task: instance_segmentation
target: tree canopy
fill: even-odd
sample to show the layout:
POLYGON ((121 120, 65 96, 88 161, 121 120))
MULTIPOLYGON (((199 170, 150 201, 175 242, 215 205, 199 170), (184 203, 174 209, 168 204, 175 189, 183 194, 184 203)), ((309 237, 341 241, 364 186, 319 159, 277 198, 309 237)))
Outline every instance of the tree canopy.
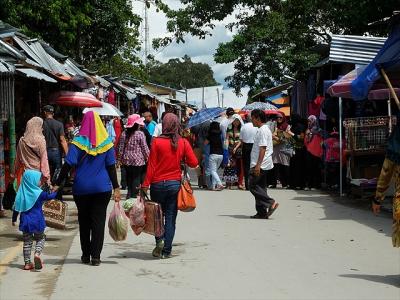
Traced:
POLYGON ((209 86, 218 85, 214 78, 212 70, 208 64, 200 63, 194 63, 189 56, 185 55, 182 59, 177 58, 169 60, 167 63, 163 64, 157 61, 152 61, 148 67, 149 73, 149 81, 155 83, 171 87, 176 89, 204 87, 209 86))
POLYGON ((169 19, 167 29, 175 36, 158 39, 154 41, 154 46, 159 47, 169 43, 173 40, 183 43, 185 35, 190 34, 204 39, 215 26, 215 21, 222 21, 228 16, 235 15, 235 21, 226 26, 234 33, 232 41, 220 44, 215 54, 215 60, 219 63, 235 63, 235 71, 233 75, 227 78, 229 85, 239 91, 241 87, 248 86, 254 88, 271 86, 283 81, 283 75, 302 77, 309 66, 317 62, 320 57, 311 49, 318 44, 329 42, 331 33, 360 35, 367 34, 387 35, 387 28, 370 28, 369 23, 391 15, 399 0, 360 0, 356 1, 348 0, 334 0, 330 1, 316 0, 226 0, 222 1, 208 0, 182 0, 183 8, 176 10, 171 10, 164 4, 160 4, 160 8, 166 13, 169 19))
POLYGON ((93 69, 100 69, 106 73, 116 70, 120 72, 124 70, 131 72, 135 71, 139 74, 145 74, 139 71, 142 67, 136 53, 140 48, 138 27, 141 21, 140 17, 132 13, 131 1, 127 0, 36 0, 1 0, 0 19, 20 29, 28 36, 41 38, 50 44, 61 53, 71 56, 80 63, 84 64, 93 69))

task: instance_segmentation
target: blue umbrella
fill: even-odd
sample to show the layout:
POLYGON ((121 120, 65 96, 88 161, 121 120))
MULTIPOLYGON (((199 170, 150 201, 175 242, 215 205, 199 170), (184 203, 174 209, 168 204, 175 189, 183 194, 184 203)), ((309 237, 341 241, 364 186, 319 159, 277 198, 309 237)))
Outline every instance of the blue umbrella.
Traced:
POLYGON ((242 108, 242 111, 251 111, 256 109, 265 110, 277 110, 279 109, 275 106, 269 103, 265 102, 254 102, 252 103, 247 105, 242 108))
POLYGON ((216 108, 205 108, 199 111, 192 116, 189 120, 187 128, 190 128, 197 125, 201 124, 209 120, 211 120, 217 117, 226 110, 223 110, 225 109, 218 107, 214 107, 216 108))

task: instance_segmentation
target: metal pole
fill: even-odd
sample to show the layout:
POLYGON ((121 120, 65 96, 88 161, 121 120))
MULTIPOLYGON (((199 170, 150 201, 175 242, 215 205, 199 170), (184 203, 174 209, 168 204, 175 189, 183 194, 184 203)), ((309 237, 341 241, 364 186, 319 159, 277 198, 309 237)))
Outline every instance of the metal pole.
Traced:
POLYGON ((342 123, 342 99, 343 98, 339 97, 339 135, 340 143, 339 141, 340 149, 340 181, 339 185, 340 189, 340 197, 342 197, 343 191, 343 157, 342 153, 343 149, 342 140, 343 140, 342 123))
POLYGON ((391 94, 389 93, 387 104, 388 104, 388 111, 389 121, 388 119, 389 125, 389 134, 393 133, 392 132, 392 120, 391 115, 392 117, 391 108, 391 94))
POLYGON ((218 107, 220 107, 220 99, 219 90, 217 87, 217 95, 218 103, 218 107))
POLYGON ((146 67, 148 62, 149 46, 149 30, 148 15, 148 11, 147 2, 145 1, 144 0, 145 18, 145 23, 144 27, 145 35, 145 54, 144 63, 146 67))
POLYGON ((222 91, 222 103, 221 107, 224 108, 224 94, 222 91))
POLYGON ((202 88, 202 108, 205 108, 205 98, 204 100, 205 96, 205 90, 203 86, 202 88))
POLYGON ((187 88, 185 88, 185 92, 186 104, 188 104, 188 93, 187 88))

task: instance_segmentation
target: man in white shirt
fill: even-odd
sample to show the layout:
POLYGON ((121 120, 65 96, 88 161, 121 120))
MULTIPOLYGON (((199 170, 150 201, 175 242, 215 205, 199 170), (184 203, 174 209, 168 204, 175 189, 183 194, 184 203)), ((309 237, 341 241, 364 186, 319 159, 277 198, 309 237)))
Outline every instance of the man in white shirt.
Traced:
POLYGON ((254 138, 254 142, 251 154, 250 173, 249 182, 250 192, 255 196, 256 208, 257 214, 251 217, 257 219, 268 219, 277 208, 279 205, 276 201, 268 196, 266 186, 267 188, 267 171, 273 169, 273 164, 272 157, 273 149, 272 134, 269 128, 266 124, 266 114, 261 110, 252 110, 251 117, 253 125, 258 128, 258 130, 254 138))
POLYGON ((240 133, 240 139, 242 143, 242 154, 244 171, 245 183, 246 190, 249 190, 249 180, 250 162, 250 158, 253 145, 255 136, 258 130, 259 129, 252 124, 250 113, 247 118, 247 123, 242 126, 240 133))

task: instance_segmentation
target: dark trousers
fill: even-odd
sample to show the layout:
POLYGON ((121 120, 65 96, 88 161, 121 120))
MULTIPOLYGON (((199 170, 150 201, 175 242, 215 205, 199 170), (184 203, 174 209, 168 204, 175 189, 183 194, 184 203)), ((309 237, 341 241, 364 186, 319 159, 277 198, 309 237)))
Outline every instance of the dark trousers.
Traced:
MULTIPOLYGON (((48 161, 49 165, 50 173, 50 178, 51 182, 54 178, 55 180, 54 175, 56 171, 60 172, 62 165, 62 159, 61 152, 59 149, 55 148, 47 148, 48 161)), ((62 200, 62 188, 61 188, 57 194, 57 199, 62 200)), ((62 186, 65 184, 65 180, 61 185, 62 186)))
POLYGON ((246 190, 249 190, 249 182, 250 164, 250 158, 253 145, 254 144, 247 143, 243 143, 242 150, 243 157, 242 158, 243 160, 244 176, 246 190))
POLYGON ((120 170, 121 168, 121 184, 120 184, 122 188, 122 189, 126 189, 127 185, 126 178, 126 167, 121 165, 120 170))
POLYGON ((138 188, 142 183, 144 179, 146 167, 144 166, 125 166, 126 171, 127 193, 127 199, 137 197, 138 193, 138 188))
POLYGON ((305 186, 305 180, 306 158, 306 151, 304 147, 302 148, 297 148, 296 147, 294 156, 291 158, 290 163, 290 183, 289 183, 292 188, 299 188, 303 189, 305 186))
POLYGON ((274 186, 278 185, 277 184, 277 180, 279 179, 279 180, 282 185, 282 187, 285 187, 289 185, 289 179, 290 173, 289 166, 286 166, 282 164, 274 164, 274 168, 270 171, 267 173, 270 174, 271 178, 269 178, 268 183, 274 186))
POLYGON ((111 197, 111 192, 102 193, 83 195, 74 195, 74 200, 77 206, 80 237, 82 256, 95 258, 96 259, 100 259, 100 255, 103 247, 107 207, 111 197))
POLYGON ((321 160, 320 158, 313 155, 307 151, 306 158, 306 187, 311 188, 320 188, 321 184, 321 160))
POLYGON ((160 182, 151 184, 150 193, 152 201, 154 201, 161 204, 162 209, 164 218, 164 230, 165 228, 164 236, 156 238, 156 242, 162 239, 164 240, 164 247, 161 253, 168 255, 172 252, 172 244, 175 233, 176 226, 177 208, 177 196, 180 189, 180 181, 164 181, 160 182))
POLYGON ((274 199, 270 198, 267 193, 267 170, 261 170, 260 175, 256 176, 250 172, 249 183, 250 191, 255 198, 255 207, 258 215, 266 216, 268 210, 273 204, 275 202, 274 199))

